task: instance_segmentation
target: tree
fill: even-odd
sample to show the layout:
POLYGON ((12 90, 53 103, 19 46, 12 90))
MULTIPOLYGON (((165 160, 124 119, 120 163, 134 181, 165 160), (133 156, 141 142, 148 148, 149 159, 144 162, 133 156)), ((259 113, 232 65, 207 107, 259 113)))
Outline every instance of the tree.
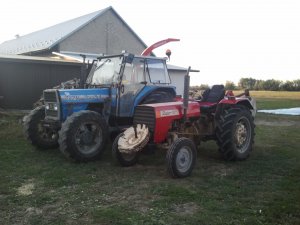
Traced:
POLYGON ((294 91, 296 90, 295 85, 296 84, 292 81, 287 81, 283 83, 280 85, 280 90, 287 91, 294 91))
POLYGON ((225 89, 228 90, 235 90, 236 88, 235 84, 233 83, 235 82, 230 81, 226 81, 225 85, 225 89))
POLYGON ((256 79, 254 79, 250 77, 251 78, 241 78, 238 85, 240 87, 243 89, 248 89, 253 90, 254 88, 254 84, 255 86, 256 79))
POLYGON ((300 91, 300 79, 296 79, 298 80, 293 80, 295 91, 300 91))
POLYGON ((263 90, 264 81, 262 80, 256 80, 254 87, 254 90, 263 90))
POLYGON ((278 91, 281 84, 281 81, 276 80, 272 79, 271 79, 264 81, 263 85, 263 89, 265 90, 278 91))

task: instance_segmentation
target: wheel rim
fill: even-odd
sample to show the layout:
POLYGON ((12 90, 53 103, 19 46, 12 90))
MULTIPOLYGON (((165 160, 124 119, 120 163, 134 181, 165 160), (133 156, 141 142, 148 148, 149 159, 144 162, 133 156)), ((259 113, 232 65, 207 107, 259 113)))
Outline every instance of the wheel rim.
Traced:
POLYGON ((192 164, 192 150, 188 146, 184 146, 179 150, 177 155, 176 158, 176 168, 177 168, 179 172, 184 173, 188 171, 192 164))
POLYGON ((49 128, 45 127, 40 123, 38 125, 38 134, 42 140, 43 139, 45 141, 50 142, 54 142, 58 138, 57 133, 53 130, 49 128))
POLYGON ((137 153, 129 153, 131 154, 119 153, 121 154, 123 159, 126 161, 131 161, 135 159, 133 158, 135 158, 137 153))
POLYGON ((75 143, 77 148, 80 152, 84 154, 88 154, 92 153, 98 149, 102 142, 102 130, 100 126, 97 122, 88 122, 81 124, 81 125, 78 129, 75 135, 75 143))
POLYGON ((250 123, 249 120, 244 117, 237 122, 235 132, 235 142, 237 150, 239 153, 243 153, 246 152, 249 146, 251 137, 250 123))

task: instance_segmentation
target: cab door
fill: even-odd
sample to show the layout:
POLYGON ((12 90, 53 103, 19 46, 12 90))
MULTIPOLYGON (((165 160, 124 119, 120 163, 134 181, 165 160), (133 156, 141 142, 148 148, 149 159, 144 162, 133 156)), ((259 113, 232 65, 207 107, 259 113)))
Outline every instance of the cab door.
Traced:
POLYGON ((123 74, 120 87, 119 113, 119 117, 132 117, 132 116, 134 109, 134 102, 135 98, 137 95, 145 85, 145 62, 143 58, 134 58, 131 64, 127 63, 125 65, 123 74))

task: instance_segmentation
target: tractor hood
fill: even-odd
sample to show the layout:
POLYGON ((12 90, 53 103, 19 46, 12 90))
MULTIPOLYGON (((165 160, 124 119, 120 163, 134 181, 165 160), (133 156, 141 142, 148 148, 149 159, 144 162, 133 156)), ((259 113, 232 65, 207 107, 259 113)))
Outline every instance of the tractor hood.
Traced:
POLYGON ((96 89, 64 89, 58 90, 61 103, 61 115, 62 121, 65 121, 67 117, 74 113, 79 111, 88 109, 89 105, 94 104, 104 103, 109 97, 109 92, 110 92, 109 88, 103 88, 99 89, 95 88, 96 89))
POLYGON ((109 88, 102 88, 100 89, 63 89, 59 90, 60 99, 63 104, 66 103, 77 103, 75 104, 84 103, 100 103, 105 101, 109 96, 109 88))

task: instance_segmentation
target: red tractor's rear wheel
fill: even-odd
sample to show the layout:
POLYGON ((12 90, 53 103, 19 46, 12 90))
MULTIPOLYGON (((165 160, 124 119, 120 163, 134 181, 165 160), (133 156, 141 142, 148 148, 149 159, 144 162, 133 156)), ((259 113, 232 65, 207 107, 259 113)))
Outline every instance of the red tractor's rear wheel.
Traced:
POLYGON ((249 155, 252 150, 252 148, 254 141, 254 125, 253 118, 249 109, 243 106, 235 106, 224 110, 218 121, 218 125, 216 129, 217 144, 219 145, 219 150, 225 160, 231 160, 229 161, 238 160, 245 160, 249 155))
POLYGON ((196 148, 193 141, 187 138, 182 137, 184 138, 179 138, 174 141, 170 147, 168 151, 166 156, 167 164, 168 171, 172 177, 176 177, 181 178, 186 177, 190 175, 194 167, 195 166, 197 153, 196 148))

